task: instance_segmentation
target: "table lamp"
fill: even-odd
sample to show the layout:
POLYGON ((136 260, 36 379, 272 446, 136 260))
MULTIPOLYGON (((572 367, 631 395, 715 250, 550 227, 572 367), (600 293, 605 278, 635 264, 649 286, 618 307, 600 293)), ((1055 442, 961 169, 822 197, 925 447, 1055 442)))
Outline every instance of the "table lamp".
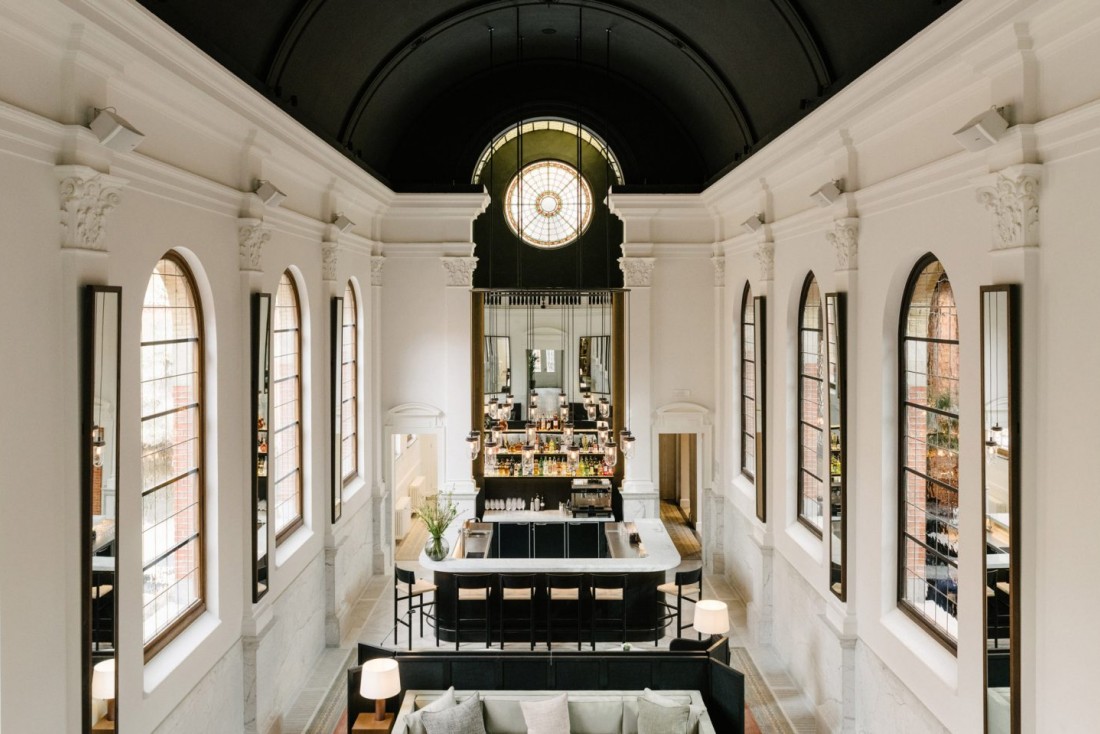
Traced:
POLYGON ((385 711, 386 700, 399 694, 401 690, 401 685, 397 661, 392 658, 377 658, 368 661, 362 665, 359 693, 364 699, 375 699, 374 721, 382 722, 392 715, 387 715, 385 711))
POLYGON ((727 633, 730 628, 727 606, 724 602, 716 600, 701 600, 696 605, 693 625, 696 631, 702 634, 714 636, 727 633))
POLYGON ((94 665, 91 686, 91 697, 98 699, 105 700, 107 704, 107 712, 104 718, 108 721, 114 721, 115 715, 115 672, 116 666, 115 659, 111 658, 102 661, 94 665))

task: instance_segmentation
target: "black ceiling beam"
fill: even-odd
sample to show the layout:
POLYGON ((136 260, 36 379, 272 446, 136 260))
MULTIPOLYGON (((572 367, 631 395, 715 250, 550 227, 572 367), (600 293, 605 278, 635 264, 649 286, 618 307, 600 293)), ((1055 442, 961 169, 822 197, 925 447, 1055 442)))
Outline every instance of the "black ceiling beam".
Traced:
POLYGON ((270 89, 275 90, 280 86, 281 77, 299 39, 327 0, 303 0, 297 12, 282 34, 280 41, 269 64, 265 80, 270 89))
POLYGON ((783 18, 802 48, 811 69, 818 83, 820 96, 822 91, 830 87, 834 80, 832 71, 819 44, 807 24, 802 14, 791 0, 772 0, 773 5, 783 18))

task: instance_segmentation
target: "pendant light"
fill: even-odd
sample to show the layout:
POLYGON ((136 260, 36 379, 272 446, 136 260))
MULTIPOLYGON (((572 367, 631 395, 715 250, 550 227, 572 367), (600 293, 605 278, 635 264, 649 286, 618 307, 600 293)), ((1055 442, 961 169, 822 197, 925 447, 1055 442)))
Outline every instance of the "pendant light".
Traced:
POLYGON ((479 431, 471 431, 465 439, 468 448, 470 459, 471 461, 476 460, 480 450, 481 437, 479 431))

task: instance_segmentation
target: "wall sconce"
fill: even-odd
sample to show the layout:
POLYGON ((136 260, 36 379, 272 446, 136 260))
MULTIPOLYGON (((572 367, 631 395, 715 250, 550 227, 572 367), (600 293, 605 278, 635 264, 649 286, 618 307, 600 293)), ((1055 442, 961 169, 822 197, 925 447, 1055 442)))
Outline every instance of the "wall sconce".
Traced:
POLYGON ((91 443, 93 451, 93 466, 98 467, 102 467, 103 463, 102 455, 105 444, 105 428, 97 425, 92 427, 91 443))
POLYGON ((343 214, 341 213, 337 213, 334 218, 332 223, 341 233, 345 233, 355 226, 355 223, 343 214))
POLYGON ((278 207, 286 197, 284 193, 268 181, 263 179, 257 180, 253 190, 265 206, 278 207))
POLYGON ((115 678, 116 662, 114 658, 110 658, 97 663, 93 668, 91 687, 91 696, 96 699, 105 700, 107 704, 107 712, 104 718, 108 721, 115 721, 115 678))
MULTIPOLYGON (((378 722, 389 721, 394 716, 385 712, 386 699, 396 696, 401 692, 401 686, 398 663, 394 658, 375 658, 364 663, 361 670, 361 676, 359 692, 364 699, 375 699, 374 721, 378 722)), ((384 731, 390 731, 388 725, 384 731)))
POLYGON ((842 192, 839 180, 834 179, 821 187, 811 194, 811 198, 821 207, 825 207, 830 205, 839 197, 842 192))
POLYGON ((466 438, 466 441, 470 456, 471 461, 476 459, 480 450, 480 433, 477 431, 471 431, 466 438))
POLYGON ((114 112, 113 108, 93 108, 89 127, 103 145, 118 152, 129 152, 135 149, 146 136, 114 112))
POLYGON ((995 107, 984 112, 971 120, 953 134, 956 140, 967 150, 973 152, 979 151, 989 147, 996 143, 1008 128, 1008 122, 1001 113, 1004 108, 995 107))
POLYGON ((756 232, 764 225, 763 214, 757 213, 745 220, 742 224, 743 229, 747 232, 756 232))

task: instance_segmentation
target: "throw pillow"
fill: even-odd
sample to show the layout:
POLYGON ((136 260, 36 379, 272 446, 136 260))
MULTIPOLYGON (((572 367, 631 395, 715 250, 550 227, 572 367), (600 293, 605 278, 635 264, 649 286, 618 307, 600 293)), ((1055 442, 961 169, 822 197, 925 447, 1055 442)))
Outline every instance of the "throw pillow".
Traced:
POLYGON ((527 734, 570 734, 570 722, 567 698, 567 693, 563 692, 559 695, 548 699, 533 701, 521 701, 520 704, 527 728, 527 734))
POLYGON ((426 734, 487 734, 484 725, 479 693, 475 692, 461 703, 451 708, 435 712, 425 712, 422 718, 426 734))
POLYGON ((646 695, 638 699, 638 723, 637 728, 638 734, 690 734, 689 717, 689 705, 675 704, 671 706, 653 702, 646 695))
POLYGON ((695 731, 698 720, 707 709, 703 706, 699 706, 691 704, 687 704, 649 689, 645 687, 643 696, 652 702, 666 706, 680 706, 687 705, 689 709, 689 716, 688 725, 690 731, 695 731))
POLYGON ((453 707, 457 705, 457 701, 454 694, 454 687, 452 686, 437 699, 424 707, 413 712, 407 715, 404 720, 408 734, 425 734, 424 726, 422 721, 422 717, 425 712, 435 712, 445 710, 453 707))

